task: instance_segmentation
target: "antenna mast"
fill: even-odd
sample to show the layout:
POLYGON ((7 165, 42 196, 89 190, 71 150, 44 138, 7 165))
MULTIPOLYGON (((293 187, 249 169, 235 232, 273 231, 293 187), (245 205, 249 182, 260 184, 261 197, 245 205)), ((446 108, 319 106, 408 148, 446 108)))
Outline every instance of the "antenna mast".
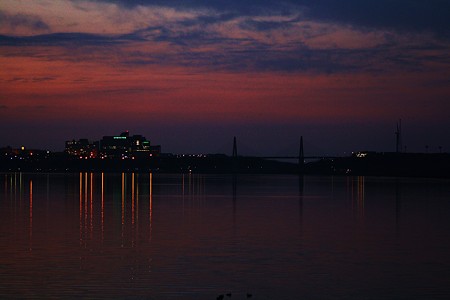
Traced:
POLYGON ((397 129, 395 133, 396 135, 396 152, 398 153, 402 152, 402 140, 401 123, 401 119, 399 119, 399 121, 397 123, 397 129))

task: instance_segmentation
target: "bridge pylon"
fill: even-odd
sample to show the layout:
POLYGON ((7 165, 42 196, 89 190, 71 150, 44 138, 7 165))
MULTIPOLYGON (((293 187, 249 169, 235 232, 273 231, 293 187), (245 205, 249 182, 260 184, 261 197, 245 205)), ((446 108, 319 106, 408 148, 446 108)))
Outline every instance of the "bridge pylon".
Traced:
POLYGON ((234 136, 233 143, 232 160, 232 170, 235 175, 238 171, 238 160, 237 147, 237 143, 236 136, 234 136))
POLYGON ((304 158, 305 158, 304 154, 303 137, 302 135, 300 138, 299 152, 298 159, 299 172, 302 173, 304 170, 304 158))

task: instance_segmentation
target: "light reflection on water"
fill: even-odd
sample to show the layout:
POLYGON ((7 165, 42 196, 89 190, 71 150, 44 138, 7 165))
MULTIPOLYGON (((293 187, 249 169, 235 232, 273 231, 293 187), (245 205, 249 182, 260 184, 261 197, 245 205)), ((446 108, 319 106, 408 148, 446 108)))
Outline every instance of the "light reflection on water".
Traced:
POLYGON ((450 186, 448 180, 352 177, 247 176, 183 174, 175 175, 124 173, 34 174, 11 173, 1 174, 0 213, 0 298, 52 298, 56 297, 178 299, 214 299, 221 294, 232 293, 231 299, 246 299, 247 293, 252 293, 252 299, 376 299, 385 298, 408 299, 445 299, 450 296, 450 242, 448 238, 450 227, 450 186))

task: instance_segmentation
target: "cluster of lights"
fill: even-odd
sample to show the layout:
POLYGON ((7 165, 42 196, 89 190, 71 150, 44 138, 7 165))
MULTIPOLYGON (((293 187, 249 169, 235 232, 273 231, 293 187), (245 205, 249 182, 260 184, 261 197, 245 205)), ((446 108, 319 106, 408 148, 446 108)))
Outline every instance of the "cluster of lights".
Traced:
MULTIPOLYGON (((83 159, 98 158, 102 159, 109 158, 115 158, 124 160, 129 159, 133 159, 145 156, 146 154, 151 157, 152 156, 150 142, 140 135, 136 135, 130 138, 128 131, 127 131, 118 136, 107 136, 98 142, 91 143, 86 139, 81 139, 78 141, 66 141, 66 147, 65 152, 70 155, 83 159), (94 155, 90 154, 95 147, 94 155), (135 153, 139 151, 139 155, 135 153)), ((159 152, 158 147, 154 150, 159 152)))
POLYGON ((10 152, 6 152, 3 154, 5 157, 9 157, 11 160, 16 159, 23 160, 32 157, 40 157, 44 155, 45 155, 46 159, 50 154, 50 151, 48 150, 45 151, 45 153, 38 152, 34 152, 30 151, 31 152, 25 152, 25 147, 22 146, 20 149, 23 152, 17 152, 17 150, 14 150, 10 152))
POLYGON ((95 153, 95 152, 92 151, 89 153, 90 154, 85 156, 81 155, 80 154, 79 159, 93 159, 97 157, 95 153))
POLYGON ((205 154, 181 154, 176 156, 179 158, 184 157, 192 157, 205 158, 208 156, 205 154))
MULTIPOLYGON (((94 153, 92 153, 88 156, 86 156, 80 155, 79 158, 80 160, 85 159, 83 160, 92 159, 96 159, 97 157, 94 153)), ((122 154, 121 159, 123 160, 132 159, 130 160, 135 160, 136 158, 135 156, 131 156, 124 154, 122 154)), ((108 158, 109 155, 103 154, 98 157, 103 160, 108 158)), ((149 156, 150 157, 152 157, 154 155, 150 153, 149 156)), ((110 156, 109 158, 113 158, 115 156, 110 156)))

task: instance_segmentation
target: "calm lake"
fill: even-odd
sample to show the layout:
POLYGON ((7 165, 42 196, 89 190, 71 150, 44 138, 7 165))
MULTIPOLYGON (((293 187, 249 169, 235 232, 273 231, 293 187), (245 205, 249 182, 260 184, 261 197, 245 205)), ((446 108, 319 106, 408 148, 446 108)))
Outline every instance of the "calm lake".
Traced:
POLYGON ((450 181, 438 179, 385 178, 367 177, 328 177, 269 175, 189 175, 80 173, 74 174, 52 174, 4 173, 0 176, 0 298, 75 298, 216 299, 220 294, 229 299, 450 299, 450 181))

